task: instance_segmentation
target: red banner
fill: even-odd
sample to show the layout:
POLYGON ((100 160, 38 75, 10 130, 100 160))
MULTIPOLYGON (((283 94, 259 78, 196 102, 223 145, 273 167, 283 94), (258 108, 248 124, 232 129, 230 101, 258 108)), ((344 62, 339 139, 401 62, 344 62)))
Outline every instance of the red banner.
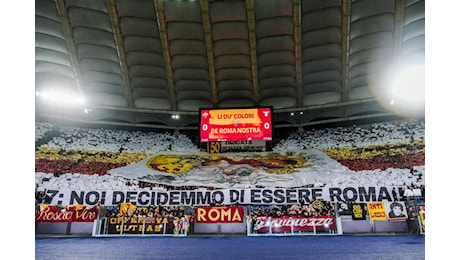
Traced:
POLYGON ((98 207, 93 205, 92 207, 79 205, 75 206, 60 206, 41 204, 40 206, 40 210, 37 215, 36 222, 92 222, 97 219, 98 207))
POLYGON ((306 232, 321 231, 336 230, 336 224, 335 220, 333 216, 304 217, 292 218, 278 218, 268 217, 262 216, 264 217, 257 217, 254 222, 252 229, 253 233, 269 233, 271 228, 272 233, 283 232, 298 232, 302 231, 306 232))
POLYGON ((196 223, 228 223, 243 222, 244 212, 244 207, 196 207, 196 223))

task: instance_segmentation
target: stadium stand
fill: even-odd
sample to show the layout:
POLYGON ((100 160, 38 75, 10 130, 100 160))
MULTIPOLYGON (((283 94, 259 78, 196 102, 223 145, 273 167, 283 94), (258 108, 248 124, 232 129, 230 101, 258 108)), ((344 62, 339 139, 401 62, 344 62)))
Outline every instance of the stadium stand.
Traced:
MULTIPOLYGON (((36 187, 41 189, 62 188, 82 189, 86 188, 107 189, 188 189, 192 187, 170 187, 163 185, 154 185, 107 174, 109 170, 137 162, 153 154, 160 153, 197 153, 201 152, 184 134, 174 135, 167 133, 150 133, 110 129, 94 129, 71 127, 61 127, 59 134, 47 143, 38 147, 36 153, 36 172, 35 179, 36 187)), ((342 176, 329 183, 319 184, 325 186, 361 184, 376 185, 420 186, 425 184, 424 147, 424 121, 413 119, 360 126, 331 128, 305 131, 302 135, 294 134, 275 145, 273 152, 286 153, 308 149, 318 149, 340 163, 358 174, 342 176)), ((36 122, 36 141, 53 128, 53 124, 36 122)), ((306 186, 318 186, 317 182, 306 186)), ((326 167, 323 172, 329 172, 326 167)))

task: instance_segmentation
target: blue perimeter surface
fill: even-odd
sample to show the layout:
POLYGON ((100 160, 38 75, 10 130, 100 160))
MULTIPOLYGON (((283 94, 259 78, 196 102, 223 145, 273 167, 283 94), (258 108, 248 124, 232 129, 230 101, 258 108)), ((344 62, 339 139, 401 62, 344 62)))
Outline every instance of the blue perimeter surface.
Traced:
POLYGON ((132 260, 143 259, 351 259, 355 260, 372 259, 425 259, 425 235, 389 235, 381 236, 374 235, 370 236, 300 236, 278 237, 185 237, 127 237, 105 238, 82 237, 62 238, 35 238, 35 259, 126 259, 132 260))

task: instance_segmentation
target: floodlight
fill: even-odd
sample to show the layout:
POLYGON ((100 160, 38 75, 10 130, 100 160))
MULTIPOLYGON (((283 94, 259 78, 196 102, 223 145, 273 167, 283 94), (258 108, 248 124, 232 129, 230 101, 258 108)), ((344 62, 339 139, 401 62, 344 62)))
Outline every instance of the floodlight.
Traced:
POLYGON ((49 91, 38 92, 37 90, 36 95, 40 97, 41 100, 45 101, 47 105, 68 106, 81 106, 85 104, 86 102, 84 98, 78 94, 62 91, 53 91, 47 90, 49 91))
POLYGON ((415 117, 424 115, 425 103, 425 66, 423 62, 409 61, 400 61, 388 66, 389 70, 385 72, 381 82, 374 91, 375 96, 379 97, 378 102, 387 110, 398 115, 405 117, 415 117))
POLYGON ((407 67, 402 70, 395 76, 394 80, 390 86, 391 95, 398 99, 414 101, 421 101, 425 99, 425 91, 424 93, 425 85, 425 67, 421 65, 413 65, 407 67))

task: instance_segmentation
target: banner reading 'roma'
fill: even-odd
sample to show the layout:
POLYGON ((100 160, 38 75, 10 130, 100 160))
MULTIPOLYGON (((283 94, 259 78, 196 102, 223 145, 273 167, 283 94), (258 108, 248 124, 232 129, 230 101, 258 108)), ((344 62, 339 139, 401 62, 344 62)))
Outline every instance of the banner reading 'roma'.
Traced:
POLYGON ((234 223, 243 222, 244 212, 243 207, 196 207, 196 223, 234 223))

